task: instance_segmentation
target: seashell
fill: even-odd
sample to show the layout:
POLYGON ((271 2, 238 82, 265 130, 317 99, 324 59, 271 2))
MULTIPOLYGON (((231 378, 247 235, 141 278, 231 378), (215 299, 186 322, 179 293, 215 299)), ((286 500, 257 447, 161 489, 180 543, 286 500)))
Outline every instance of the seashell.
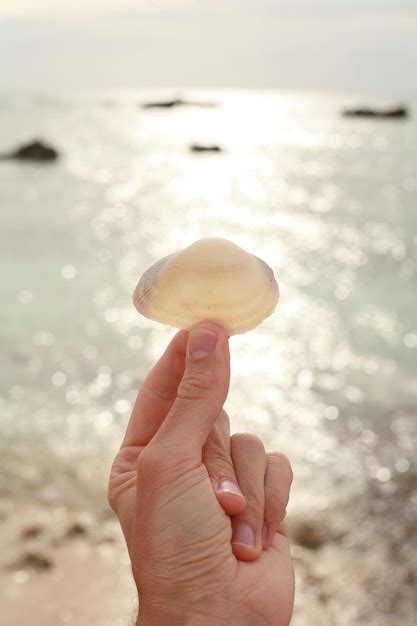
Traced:
POLYGON ((182 329, 188 329, 196 323, 205 320, 214 322, 222 326, 228 335, 243 333, 253 329, 274 311, 279 298, 279 289, 272 270, 265 262, 229 241, 219 238, 206 238, 197 241, 183 250, 163 258, 150 267, 142 276, 133 294, 133 302, 138 311, 147 318, 182 329))

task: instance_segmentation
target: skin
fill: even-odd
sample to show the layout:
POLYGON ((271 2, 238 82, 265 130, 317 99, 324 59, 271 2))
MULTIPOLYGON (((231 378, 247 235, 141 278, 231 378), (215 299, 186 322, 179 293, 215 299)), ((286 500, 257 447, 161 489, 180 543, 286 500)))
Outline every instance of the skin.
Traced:
POLYGON ((291 467, 285 456, 278 452, 266 454, 262 442, 251 434, 237 434, 230 437, 229 420, 223 406, 228 392, 230 371, 228 340, 221 328, 211 323, 200 323, 189 332, 180 331, 148 375, 139 392, 123 442, 113 464, 109 484, 109 502, 119 518, 126 540, 139 597, 138 626, 288 626, 293 609, 294 579, 284 519, 292 477, 291 467))

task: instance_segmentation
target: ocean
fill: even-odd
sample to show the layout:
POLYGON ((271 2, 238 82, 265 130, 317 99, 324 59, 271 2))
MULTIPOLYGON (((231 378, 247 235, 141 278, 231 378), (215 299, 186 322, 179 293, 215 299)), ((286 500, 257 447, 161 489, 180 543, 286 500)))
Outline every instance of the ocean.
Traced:
POLYGON ((231 338, 232 378, 227 406, 233 431, 247 430, 261 436, 267 448, 283 450, 291 459, 295 475, 291 508, 295 511, 323 509, 356 498, 371 481, 390 491, 399 477, 417 473, 417 102, 414 117, 403 121, 345 119, 339 110, 359 99, 317 94, 243 91, 186 91, 188 99, 216 103, 216 107, 186 106, 163 110, 142 109, 141 103, 156 98, 172 97, 172 93, 133 91, 101 94, 0 96, 1 153, 37 136, 59 149, 62 158, 50 165, 0 161, 0 323, 1 361, 0 394, 0 491, 49 502, 80 502, 89 507, 103 506, 111 459, 120 444, 138 386, 175 331, 138 316, 130 297, 140 274, 154 261, 205 236, 224 236, 265 260, 274 269, 282 295, 276 313, 251 333, 231 338), (193 143, 218 143, 223 152, 193 155, 188 147, 193 143))

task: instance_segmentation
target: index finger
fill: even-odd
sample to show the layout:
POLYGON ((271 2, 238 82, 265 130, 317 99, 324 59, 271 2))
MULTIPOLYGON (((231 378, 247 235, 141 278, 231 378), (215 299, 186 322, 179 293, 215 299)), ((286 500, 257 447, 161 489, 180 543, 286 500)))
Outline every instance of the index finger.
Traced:
POLYGON ((151 370, 140 387, 121 447, 134 446, 146 446, 158 430, 170 409, 176 397, 178 385, 182 378, 184 371, 188 332, 183 330, 176 334, 161 357, 151 370))

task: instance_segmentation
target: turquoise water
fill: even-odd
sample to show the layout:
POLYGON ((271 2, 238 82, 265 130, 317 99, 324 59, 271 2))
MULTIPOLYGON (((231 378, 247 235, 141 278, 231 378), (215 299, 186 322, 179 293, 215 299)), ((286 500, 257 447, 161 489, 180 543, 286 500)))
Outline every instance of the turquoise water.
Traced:
POLYGON ((320 506, 357 494, 368 479, 389 483, 399 474, 416 471, 417 424, 417 122, 347 120, 339 117, 339 109, 351 101, 340 97, 267 92, 222 92, 188 93, 189 97, 217 101, 217 108, 186 108, 164 111, 142 110, 137 103, 159 94, 131 93, 58 97, 0 97, 1 151, 39 135, 61 150, 63 159, 52 165, 0 162, 1 369, 0 390, 1 463, 0 490, 32 493, 45 500, 84 499, 91 502, 103 497, 109 462, 117 447, 140 381, 175 331, 139 317, 131 304, 131 293, 140 274, 154 261, 204 236, 222 235, 265 259, 273 267, 282 290, 277 312, 254 332, 231 339, 232 383, 227 407, 235 430, 258 432, 268 447, 283 449, 295 466, 294 508, 320 506), (218 143, 225 148, 223 154, 191 155, 187 146, 194 142, 218 143))

